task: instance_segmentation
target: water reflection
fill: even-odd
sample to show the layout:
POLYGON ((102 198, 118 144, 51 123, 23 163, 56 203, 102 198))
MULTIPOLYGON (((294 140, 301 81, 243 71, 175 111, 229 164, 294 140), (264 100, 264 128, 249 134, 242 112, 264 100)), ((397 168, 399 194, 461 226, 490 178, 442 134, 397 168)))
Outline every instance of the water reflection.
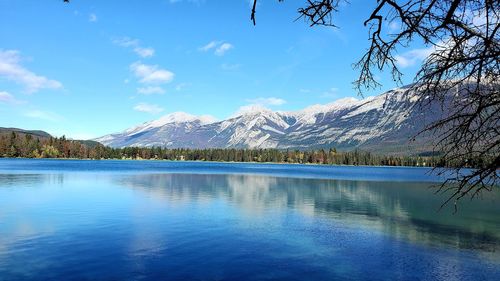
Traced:
POLYGON ((31 174, 0 174, 0 280, 66 280, 68 276, 83 280, 312 280, 388 280, 392 279, 435 280, 493 280, 499 273, 500 258, 498 254, 500 241, 498 194, 488 194, 489 200, 465 202, 456 216, 449 210, 435 212, 444 198, 433 195, 427 184, 403 182, 381 182, 307 179, 250 175, 94 173, 31 174))
POLYGON ((406 183, 301 179, 246 175, 197 175, 175 174, 138 174, 118 177, 114 179, 118 184, 150 193, 155 197, 171 203, 223 199, 254 215, 263 215, 265 209, 291 209, 308 216, 324 216, 338 220, 350 225, 365 227, 410 241, 431 244, 446 244, 461 248, 473 248, 492 252, 500 250, 500 212, 498 192, 489 194, 487 199, 463 202, 458 213, 454 214, 450 207, 439 211, 439 207, 445 197, 433 194, 428 184, 416 183, 406 183))
POLYGON ((0 173, 0 188, 19 187, 28 187, 37 186, 41 183, 46 183, 44 182, 62 185, 64 182, 64 174, 4 174, 0 173))

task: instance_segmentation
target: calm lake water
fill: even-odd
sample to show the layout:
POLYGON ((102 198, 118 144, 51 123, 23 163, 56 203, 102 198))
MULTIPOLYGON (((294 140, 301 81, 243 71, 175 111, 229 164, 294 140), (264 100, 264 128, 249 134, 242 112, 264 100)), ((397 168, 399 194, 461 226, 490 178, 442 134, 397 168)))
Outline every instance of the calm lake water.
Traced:
POLYGON ((143 161, 89 161, 0 159, 0 280, 308 280, 500 280, 500 195, 498 191, 484 195, 482 200, 464 201, 455 215, 450 208, 437 211, 445 197, 436 195, 429 188, 439 179, 422 168, 342 167, 290 165, 143 161))

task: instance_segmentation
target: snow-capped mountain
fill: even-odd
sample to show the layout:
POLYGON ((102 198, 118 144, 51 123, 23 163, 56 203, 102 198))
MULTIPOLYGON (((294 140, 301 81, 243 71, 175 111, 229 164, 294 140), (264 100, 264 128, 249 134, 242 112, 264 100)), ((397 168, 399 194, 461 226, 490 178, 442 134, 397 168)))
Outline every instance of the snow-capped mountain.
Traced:
MULTIPOLYGON (((378 96, 363 99, 349 98, 341 99, 329 104, 311 106, 299 111, 289 112, 272 111, 261 107, 252 107, 226 120, 218 121, 208 116, 195 116, 184 113, 173 113, 156 120, 134 127, 123 132, 104 136, 95 140, 112 147, 141 146, 147 147, 156 146, 171 148, 321 148, 335 147, 341 149, 350 149, 358 147, 365 149, 389 151, 405 150, 410 145, 408 140, 422 128, 425 119, 432 121, 436 115, 423 112, 413 105, 417 100, 405 87, 392 90, 378 96)), ((412 143, 413 148, 418 147, 417 143, 412 143)))

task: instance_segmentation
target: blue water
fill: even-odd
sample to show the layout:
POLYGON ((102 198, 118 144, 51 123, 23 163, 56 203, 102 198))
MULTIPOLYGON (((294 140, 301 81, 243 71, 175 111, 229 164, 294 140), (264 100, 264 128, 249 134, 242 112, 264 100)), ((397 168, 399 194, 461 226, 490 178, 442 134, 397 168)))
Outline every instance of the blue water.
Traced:
POLYGON ((187 161, 183 162, 173 161, 142 161, 108 160, 95 161, 77 160, 4 159, 0 159, 0 169, 6 173, 23 173, 34 170, 38 173, 73 172, 138 173, 173 173, 216 174, 247 174, 268 175, 278 177, 337 179, 408 181, 433 182, 439 182, 440 178, 435 173, 431 173, 432 168, 400 167, 380 167, 376 166, 368 167, 334 166, 318 165, 274 164, 240 163, 202 162, 187 161))
POLYGON ((433 194, 432 186, 440 179, 422 168, 346 167, 289 165, 150 161, 92 161, 0 159, 0 280, 399 280, 500 280, 500 196, 498 191, 484 194, 482 200, 464 201, 455 215, 450 208, 437 211, 446 196, 433 194))

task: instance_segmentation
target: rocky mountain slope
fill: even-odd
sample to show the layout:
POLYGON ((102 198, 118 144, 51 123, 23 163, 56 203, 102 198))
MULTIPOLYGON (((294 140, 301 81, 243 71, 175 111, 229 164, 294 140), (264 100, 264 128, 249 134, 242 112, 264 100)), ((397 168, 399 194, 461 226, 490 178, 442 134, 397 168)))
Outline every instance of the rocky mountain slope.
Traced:
POLYGON ((433 120, 440 115, 428 110, 424 111, 414 106, 416 98, 404 87, 389 91, 380 95, 363 99, 347 98, 323 105, 314 105, 299 111, 289 112, 276 112, 260 107, 255 107, 227 120, 217 121, 207 116, 198 117, 185 113, 173 113, 156 120, 134 127, 123 132, 104 136, 95 140, 112 147, 141 146, 147 147, 156 146, 171 148, 261 148, 300 149, 336 147, 338 149, 349 149, 358 148, 386 152, 425 151, 429 148, 425 139, 415 142, 409 142, 409 139, 422 129, 425 123, 433 120))

